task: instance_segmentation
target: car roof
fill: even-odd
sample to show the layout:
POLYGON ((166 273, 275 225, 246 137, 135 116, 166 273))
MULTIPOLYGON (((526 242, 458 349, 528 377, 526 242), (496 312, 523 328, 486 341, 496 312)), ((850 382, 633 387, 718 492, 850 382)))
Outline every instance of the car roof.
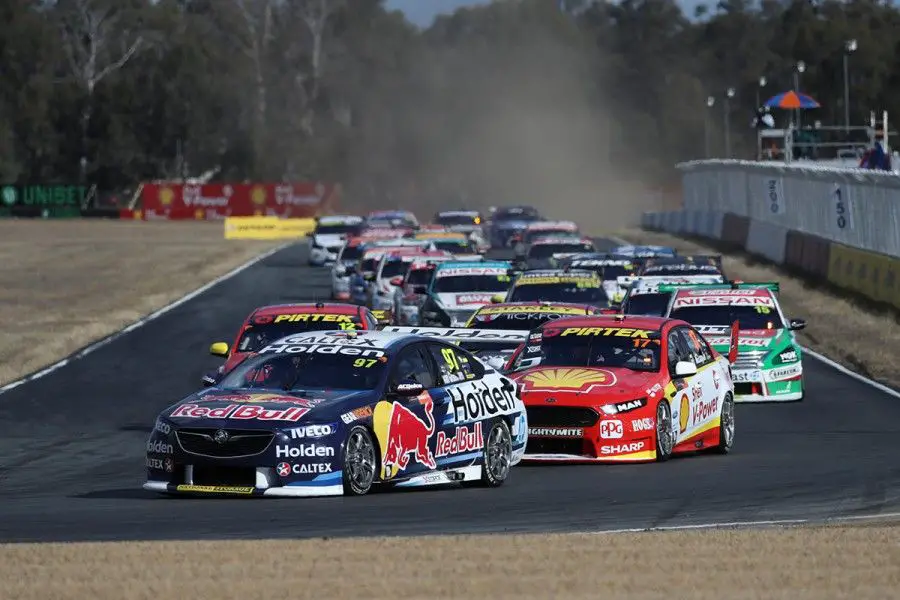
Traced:
POLYGON ((569 317, 548 322, 541 325, 541 329, 552 327, 559 323, 563 323, 565 327, 616 327, 651 330, 660 330, 669 322, 680 324, 684 322, 673 319, 661 317, 624 315, 593 315, 582 317, 569 317))
POLYGON ((529 223, 527 227, 528 230, 534 230, 558 228, 577 228, 577 225, 572 221, 567 221, 555 220, 553 221, 537 221, 529 223))
POLYGON ((477 210, 448 210, 444 211, 439 211, 436 216, 477 216, 481 213, 477 210))
POLYGON ((309 313, 338 314, 353 315, 358 314, 360 307, 355 305, 342 303, 290 303, 286 304, 270 305, 256 308, 250 317, 267 316, 290 313, 299 314, 309 313))
POLYGON ((448 269, 452 268, 456 269, 475 268, 511 268, 511 263, 507 261, 448 261, 438 265, 437 269, 448 269))
POLYGON ((692 297, 772 297, 776 295, 765 287, 748 287, 739 289, 717 288, 688 288, 675 290, 675 294, 677 298, 692 297))
POLYGON ((593 244, 593 240, 587 237, 546 236, 542 236, 531 241, 531 246, 536 246, 544 244, 589 244, 587 243, 593 244))

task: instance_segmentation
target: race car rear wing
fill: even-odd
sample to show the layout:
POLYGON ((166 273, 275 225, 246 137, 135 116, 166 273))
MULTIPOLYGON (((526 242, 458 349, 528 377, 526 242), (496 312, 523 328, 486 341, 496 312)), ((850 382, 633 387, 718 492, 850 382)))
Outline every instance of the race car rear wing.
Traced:
POLYGON ((780 286, 778 282, 753 282, 732 281, 724 283, 661 283, 658 288, 660 292, 673 292, 677 290, 688 289, 708 289, 713 290, 717 289, 726 290, 751 289, 767 289, 775 293, 779 292, 780 286))
POLYGON ((505 342, 515 346, 526 341, 530 330, 502 330, 434 327, 396 326, 387 326, 381 330, 388 333, 400 333, 421 335, 448 342, 505 342))

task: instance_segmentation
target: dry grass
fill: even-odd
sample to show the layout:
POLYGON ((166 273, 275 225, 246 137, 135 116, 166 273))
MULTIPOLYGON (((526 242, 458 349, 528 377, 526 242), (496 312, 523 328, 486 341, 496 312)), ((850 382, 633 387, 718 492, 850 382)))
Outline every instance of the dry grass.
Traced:
POLYGON ((102 600, 157 600, 161 598, 216 598, 220 600, 263 597, 304 598, 436 598, 645 599, 826 600, 834 598, 879 599, 894 597, 900 584, 900 525, 874 527, 823 527, 803 529, 729 530, 599 535, 532 535, 271 541, 32 544, 0 546, 0 581, 4 582, 2 597, 16 600, 78 598, 102 600))
POLYGON ((196 222, 171 222, 2 220, 0 224, 0 320, 3 324, 3 334, 0 338, 0 384, 8 382, 51 363, 161 307, 277 244, 273 242, 225 241, 222 223, 196 222))
MULTIPOLYGON (((807 329, 798 333, 801 343, 848 367, 896 388, 900 388, 900 373, 896 368, 896 357, 900 351, 900 326, 894 312, 889 309, 878 310, 862 306, 859 301, 790 276, 775 266, 761 263, 754 257, 729 255, 723 257, 723 265, 729 277, 750 281, 778 281, 781 287, 780 300, 784 312, 789 316, 806 318, 809 323, 807 329)), ((632 243, 670 245, 684 253, 719 253, 710 247, 666 234, 636 230, 627 230, 618 235, 632 243)))

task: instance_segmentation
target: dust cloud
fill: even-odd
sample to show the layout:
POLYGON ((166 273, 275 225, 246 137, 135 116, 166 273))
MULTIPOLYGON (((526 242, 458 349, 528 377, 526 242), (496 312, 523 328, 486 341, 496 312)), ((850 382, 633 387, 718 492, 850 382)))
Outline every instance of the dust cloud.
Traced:
POLYGON ((658 209, 658 202, 648 188, 645 177, 628 158, 640 152, 626 122, 617 119, 611 105, 614 98, 603 85, 603 65, 584 47, 576 29, 564 21, 555 26, 544 23, 524 24, 506 40, 491 39, 490 44, 466 44, 422 53, 415 85, 399 91, 406 96, 393 122, 413 149, 399 169, 411 183, 396 198, 396 205, 415 210, 421 218, 430 218, 434 210, 459 207, 480 208, 504 204, 531 204, 553 218, 576 220, 587 233, 610 231, 637 223, 642 211, 658 209))

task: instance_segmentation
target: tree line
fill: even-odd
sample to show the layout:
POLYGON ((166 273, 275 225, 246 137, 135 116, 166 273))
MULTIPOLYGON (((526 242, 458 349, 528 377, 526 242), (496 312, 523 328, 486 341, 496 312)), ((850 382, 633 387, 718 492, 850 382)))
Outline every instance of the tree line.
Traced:
POLYGON ((898 112, 900 89, 900 10, 886 1, 724 0, 686 15, 674 0, 624 0, 618 4, 585 0, 502 0, 439 18, 428 30, 419 30, 377 0, 6 0, 0 8, 0 56, 5 80, 0 92, 0 180, 4 183, 85 183, 112 190, 143 180, 206 177, 216 180, 337 180, 359 204, 420 202, 435 206, 443 203, 552 202, 555 197, 622 193, 634 182, 671 180, 675 162, 704 156, 704 128, 711 126, 712 150, 721 156, 725 89, 736 91, 727 107, 735 156, 752 158, 756 146, 750 123, 758 100, 792 88, 798 60, 805 62, 800 88, 823 104, 810 116, 828 124, 843 124, 845 42, 859 41, 849 60, 851 121, 861 125, 871 110, 898 112), (708 109, 708 95, 719 100, 708 109))

